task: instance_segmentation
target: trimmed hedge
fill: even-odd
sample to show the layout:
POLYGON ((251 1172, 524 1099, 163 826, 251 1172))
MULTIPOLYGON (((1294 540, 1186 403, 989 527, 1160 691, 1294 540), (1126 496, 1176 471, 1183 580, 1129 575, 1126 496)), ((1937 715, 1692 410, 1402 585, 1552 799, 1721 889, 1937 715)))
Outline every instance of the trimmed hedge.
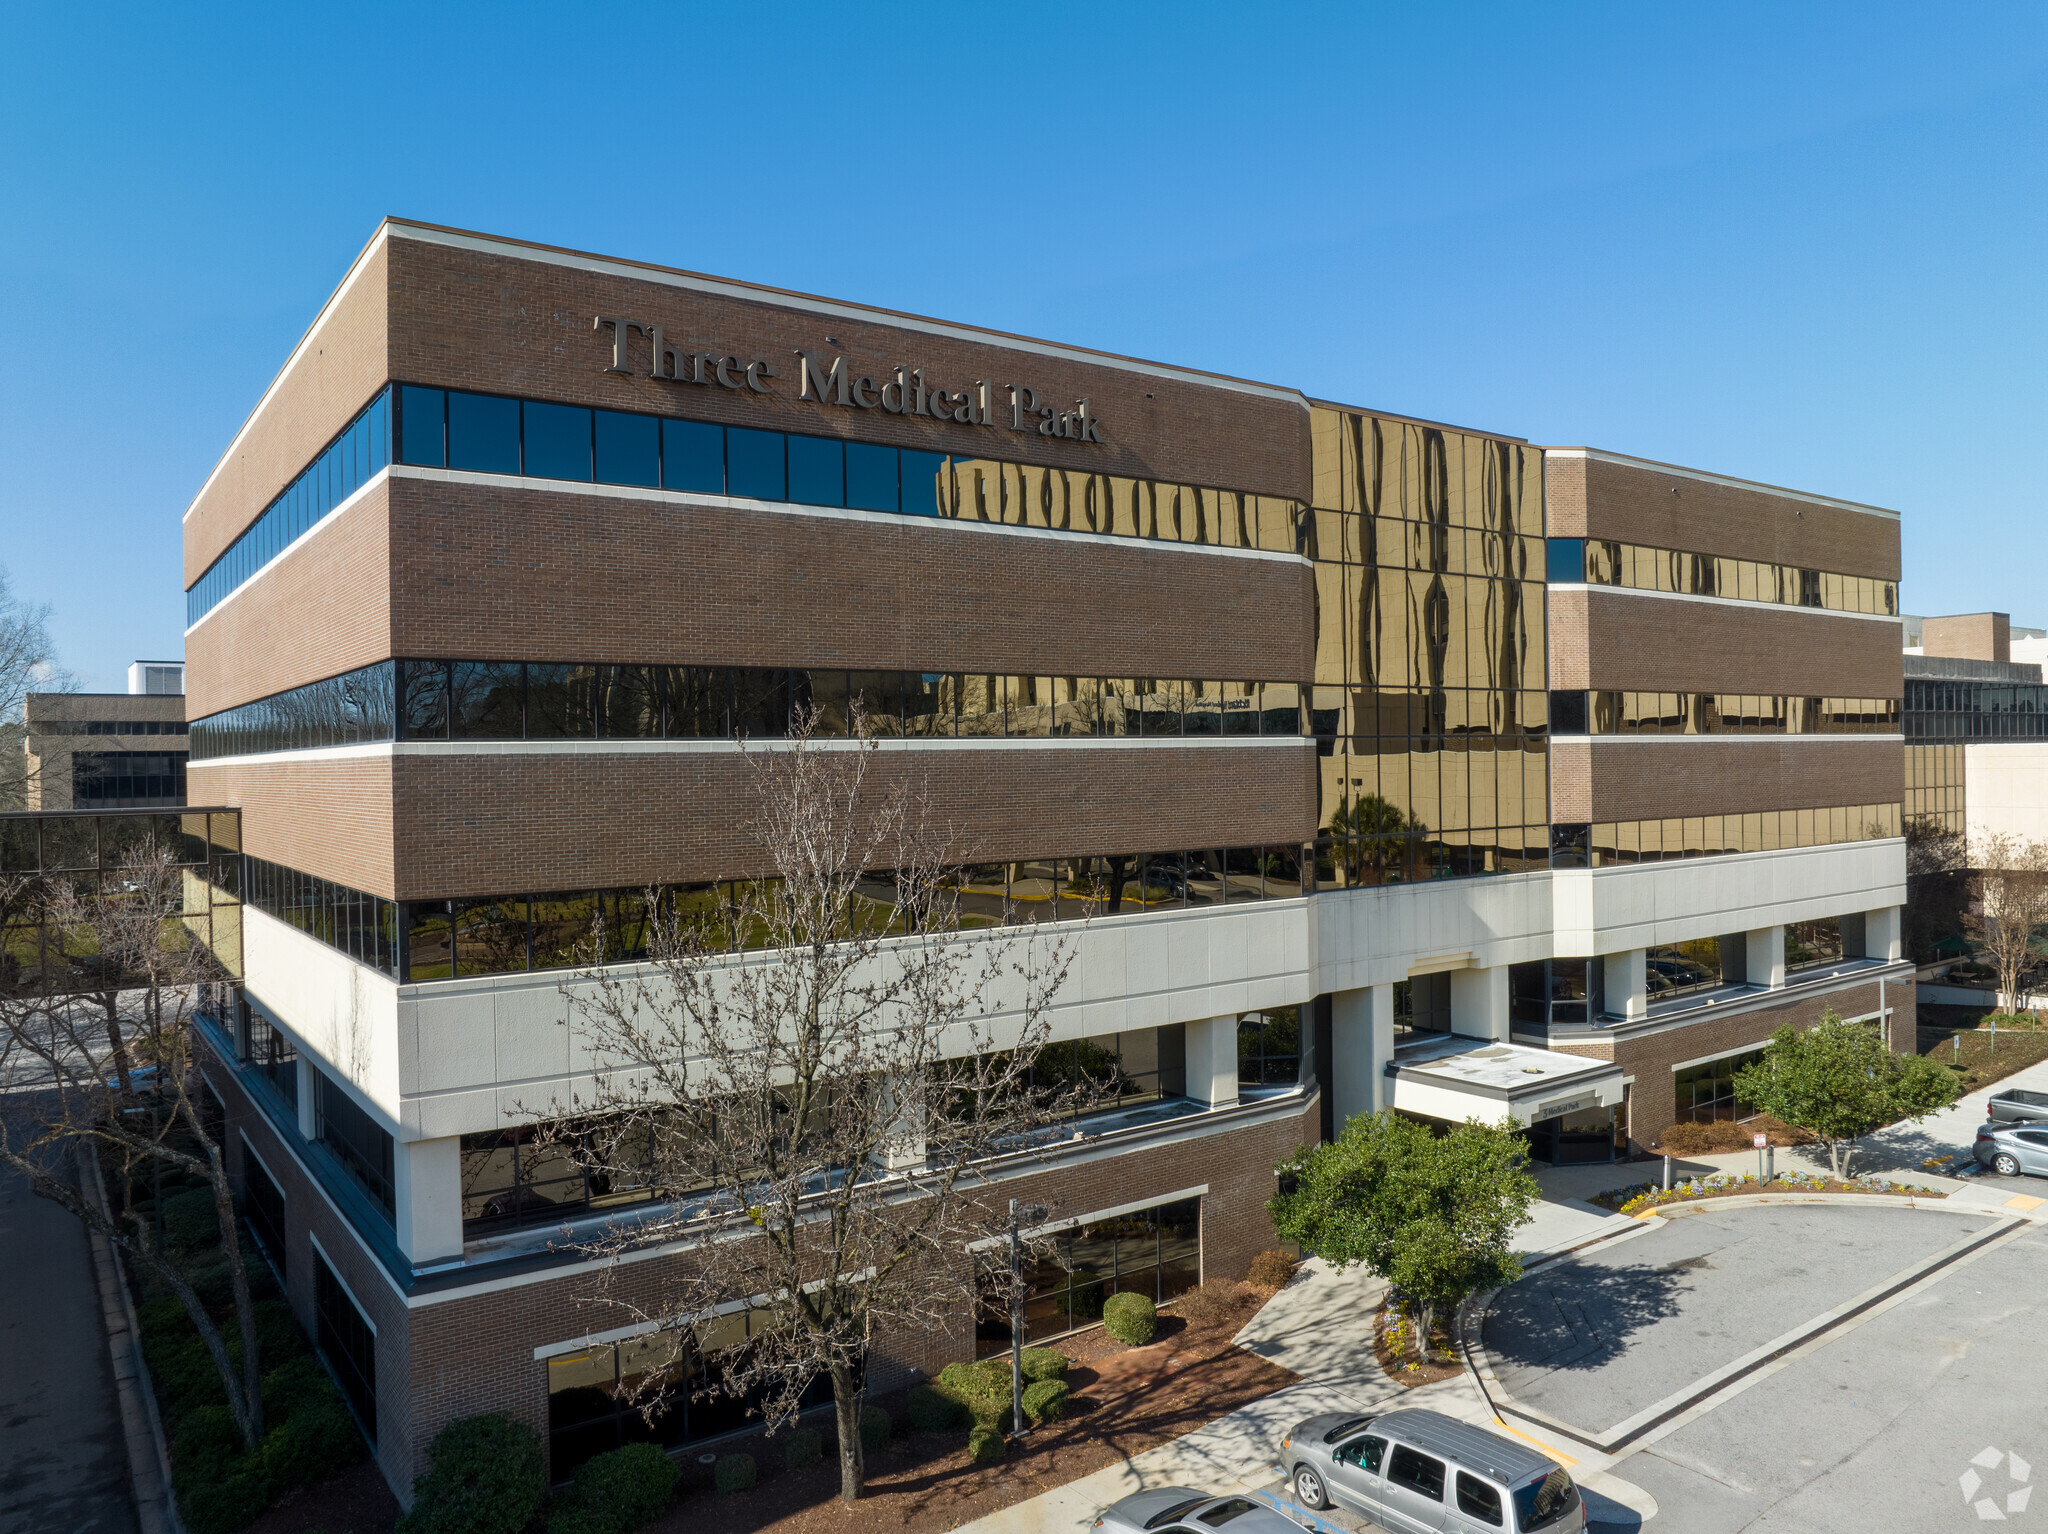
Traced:
POLYGON ((1021 1354, 1021 1371, 1026 1381, 1033 1382, 1063 1380, 1072 1362, 1057 1350, 1043 1347, 1026 1347, 1021 1354))
POLYGON ((820 1462, 822 1458, 822 1435, 815 1429, 797 1428, 790 1433, 784 1448, 784 1461, 786 1471, 793 1473, 806 1469, 820 1462))
POLYGON ((971 1425, 972 1414, 966 1402, 948 1390, 936 1384, 917 1384, 908 1391, 908 1414, 912 1430, 924 1432, 950 1431, 971 1425))
POLYGON ((540 1509, 547 1493, 547 1477, 541 1444, 532 1430, 504 1414, 492 1413, 457 1420, 440 1430, 427 1448, 428 1470, 414 1481, 415 1507, 397 1526, 397 1534, 520 1534, 540 1509))
POLYGON ((894 1430, 894 1423, 886 1410, 878 1406, 868 1405, 862 1408, 859 1420, 859 1435, 864 1453, 876 1453, 886 1446, 894 1430))
POLYGON ((992 1427, 976 1427, 969 1436, 968 1448, 971 1462, 978 1465, 997 1462, 1005 1459, 1007 1446, 1003 1433, 992 1427))
POLYGON ((1151 1342, 1156 1332, 1156 1310, 1152 1301, 1139 1294, 1126 1292, 1113 1295, 1103 1306, 1103 1320, 1105 1329, 1110 1337, 1129 1346, 1141 1346, 1151 1342))
MULTIPOLYGON (((161 1296, 140 1306, 138 1317, 145 1357, 162 1401, 166 1430, 174 1449, 173 1487, 188 1534, 236 1534, 285 1493, 329 1480, 363 1454, 363 1443, 335 1385, 309 1349, 289 1308, 277 1300, 254 1306, 260 1360, 269 1366, 261 1380, 266 1432, 254 1451, 246 1453, 212 1358, 175 1296, 161 1296)), ((238 1367, 243 1353, 239 1328, 231 1317, 222 1322, 227 1350, 238 1367)))
POLYGON ((576 1469, 570 1491, 557 1498, 548 1519, 548 1534, 628 1534, 658 1516, 672 1496, 680 1470, 660 1448, 642 1442, 597 1455, 576 1469))
POLYGON ((1276 1290, 1283 1288, 1293 1277, 1297 1264, 1282 1251, 1268 1250, 1256 1254, 1250 1263, 1246 1281, 1261 1289, 1276 1290))
POLYGON ((714 1466, 714 1483, 717 1491, 724 1494, 732 1494, 751 1489, 758 1483, 758 1468, 753 1455, 745 1453, 721 1455, 714 1466))
POLYGON ((1057 1421, 1064 1417, 1069 1396, 1069 1387, 1064 1380, 1044 1380, 1033 1383, 1024 1390, 1022 1403, 1027 1419, 1034 1424, 1057 1421))

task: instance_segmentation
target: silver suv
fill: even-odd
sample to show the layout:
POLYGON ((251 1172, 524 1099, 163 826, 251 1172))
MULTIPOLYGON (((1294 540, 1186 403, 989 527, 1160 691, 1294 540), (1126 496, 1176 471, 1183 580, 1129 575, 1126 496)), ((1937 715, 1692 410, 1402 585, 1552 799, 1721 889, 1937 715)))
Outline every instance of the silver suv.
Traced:
POLYGON ((1298 1424, 1281 1441, 1282 1464, 1301 1503, 1318 1510, 1338 1504, 1400 1534, 1573 1534, 1585 1528, 1585 1512, 1578 1490, 1562 1466, 1526 1445, 1430 1410, 1403 1409, 1376 1415, 1323 1414, 1298 1424))

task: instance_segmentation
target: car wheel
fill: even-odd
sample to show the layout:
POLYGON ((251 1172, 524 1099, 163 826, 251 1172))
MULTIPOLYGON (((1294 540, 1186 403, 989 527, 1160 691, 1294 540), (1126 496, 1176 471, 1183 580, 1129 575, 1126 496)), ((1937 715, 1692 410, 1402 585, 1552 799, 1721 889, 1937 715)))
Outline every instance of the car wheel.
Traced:
POLYGON ((2012 1154, 2002 1152, 1994 1156, 1992 1164, 1994 1170, 2001 1176, 2014 1177, 2020 1175, 2021 1169, 2018 1159, 2012 1154))
POLYGON ((1318 1511, 1327 1509, 1330 1505, 1319 1475, 1311 1468, 1305 1465, 1296 1467, 1293 1478, 1293 1486, 1298 1499, 1309 1509, 1318 1511))

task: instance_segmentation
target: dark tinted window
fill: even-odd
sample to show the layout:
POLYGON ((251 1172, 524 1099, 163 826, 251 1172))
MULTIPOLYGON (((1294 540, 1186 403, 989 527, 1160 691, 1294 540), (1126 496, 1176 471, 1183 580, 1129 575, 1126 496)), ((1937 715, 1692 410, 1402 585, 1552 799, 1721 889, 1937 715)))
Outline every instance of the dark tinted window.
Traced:
POLYGON ((753 738, 786 736, 789 726, 789 692, 788 673, 781 671, 766 671, 749 668, 736 671, 733 676, 732 726, 734 734, 753 738))
POLYGON ((1552 538, 1547 540, 1547 559, 1546 578, 1549 583, 1582 583, 1585 579, 1584 540, 1573 538, 1552 538))
POLYGON ((595 413, 596 476, 600 482, 655 488, 660 482, 659 463, 659 420, 652 417, 600 410, 595 413))
POLYGON ((898 511, 899 497, 897 478, 899 453, 896 449, 849 442, 845 447, 846 470, 846 505, 862 509, 892 512, 898 511))
POLYGON ((942 476, 949 461, 944 455, 904 450, 899 454, 900 508, 904 513, 928 516, 938 516, 946 502, 941 493, 942 476))
POLYGON ((527 669, 527 738, 560 738, 589 739, 596 735, 594 712, 597 667, 562 664, 528 664, 527 669))
POLYGON ((728 735, 728 674, 725 668, 675 666, 665 668, 667 718, 666 733, 671 738, 716 738, 728 735))
POLYGON ((401 461, 408 464, 442 467, 446 461, 444 434, 444 395, 442 390, 405 386, 400 390, 401 461))
POLYGON ((1502 1523, 1502 1500, 1500 1492, 1494 1485, 1461 1470, 1457 1476, 1457 1505, 1462 1515, 1496 1526, 1502 1523))
POLYGON ((457 469, 509 474, 520 473, 519 432, 519 401, 451 391, 448 397, 448 466, 457 469))
POLYGON ((529 476, 586 481, 592 478, 592 412, 585 408, 530 402, 525 403, 525 474, 529 476))
POLYGON ((376 1367, 374 1334, 322 1254, 316 1253, 316 1293, 317 1338, 320 1350, 330 1363, 367 1437, 374 1443, 377 1435, 376 1367))
POLYGON ((1558 1468, 1541 1480, 1521 1486, 1513 1492, 1518 1528, 1526 1534, 1555 1524, 1578 1506, 1579 1497, 1577 1489, 1566 1471, 1558 1468))
POLYGON ((672 420, 663 420, 663 483, 666 489, 718 494, 724 493, 724 430, 720 426, 672 420))
POLYGON ((401 733, 408 738, 445 739, 448 732, 448 666, 446 662, 406 661, 401 663, 402 680, 399 707, 401 733))
POLYGON ((734 496, 777 500, 786 499, 784 434, 733 428, 726 432, 728 493, 734 496))
POLYGON ((843 445, 839 441, 791 435, 788 439, 788 495, 791 500, 803 503, 836 506, 845 504, 845 457, 843 445))
POLYGON ((1443 1462, 1420 1453, 1404 1445, 1398 1445, 1393 1448, 1388 1474, 1389 1481, 1422 1496, 1439 1501, 1443 1498, 1445 1482, 1445 1467, 1443 1462))
POLYGON ((1211 1527, 1223 1527, 1246 1514, 1256 1510, 1260 1505, 1242 1497, 1227 1500, 1198 1515, 1196 1521, 1211 1527))
POLYGON ((1549 693, 1549 722, 1552 735, 1578 735, 1588 733, 1587 694, 1582 690, 1560 690, 1549 693))
POLYGON ((459 661, 451 666, 450 715, 450 737, 456 739, 519 739, 523 732, 523 686, 520 663, 459 661))
POLYGON ((662 712, 659 685, 661 668, 642 666, 607 666, 600 669, 597 710, 601 733, 608 738, 658 738, 662 733, 662 712))

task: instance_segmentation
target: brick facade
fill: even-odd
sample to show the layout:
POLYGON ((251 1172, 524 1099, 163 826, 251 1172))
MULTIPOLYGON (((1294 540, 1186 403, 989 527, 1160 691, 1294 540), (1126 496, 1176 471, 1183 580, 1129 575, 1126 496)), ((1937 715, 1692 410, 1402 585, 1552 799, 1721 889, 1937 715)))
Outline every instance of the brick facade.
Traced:
MULTIPOLYGON (((546 1366, 534 1350, 631 1324, 630 1316, 606 1313, 599 1296, 657 1307, 673 1264, 689 1261, 684 1253, 620 1267, 615 1288, 601 1290, 591 1266, 571 1262, 464 1290, 402 1294, 379 1262, 368 1254, 299 1157, 253 1100, 237 1072, 208 1057, 204 1066, 227 1109, 229 1171, 240 1187, 247 1183, 244 1137, 285 1194, 287 1290, 300 1323, 313 1335, 315 1242, 375 1327, 378 1382, 378 1463, 405 1501, 429 1441, 449 1421, 487 1411, 505 1411, 547 1436, 546 1366)), ((1311 1094, 1293 1114, 1073 1163, 1014 1173, 997 1185, 994 1196, 1047 1205, 1056 1221, 1172 1196, 1202 1186, 1202 1278, 1242 1278, 1253 1255, 1277 1244, 1265 1204, 1275 1190, 1273 1166, 1317 1138, 1321 1101, 1311 1094)), ((870 1377, 883 1390, 973 1354, 972 1318, 964 1306, 944 1332, 883 1338, 870 1377)))
POLYGON ((1774 487, 1702 475, 1678 467, 1579 449, 1546 449, 1547 530, 1550 536, 1599 538, 1897 581, 1901 570, 1897 514, 1774 487))

